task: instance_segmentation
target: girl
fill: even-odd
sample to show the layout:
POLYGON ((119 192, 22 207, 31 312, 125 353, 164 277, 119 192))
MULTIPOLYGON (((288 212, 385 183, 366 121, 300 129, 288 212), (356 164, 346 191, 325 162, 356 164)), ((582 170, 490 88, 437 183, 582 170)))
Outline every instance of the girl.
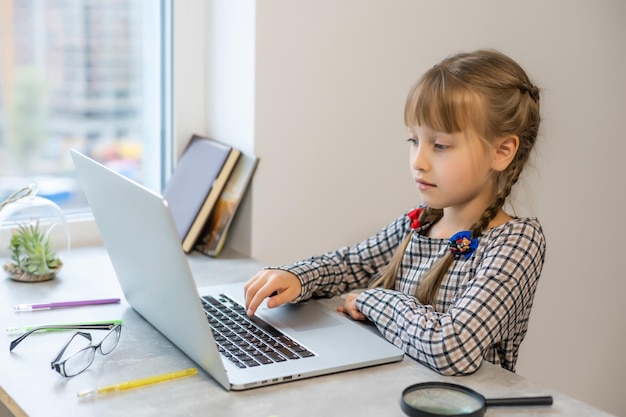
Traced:
POLYGON ((293 264, 260 271, 245 286, 248 313, 252 315, 265 297, 270 308, 316 296, 332 296, 367 286, 363 292, 347 294, 344 305, 338 309, 355 319, 372 321, 386 339, 423 364, 445 375, 466 375, 478 370, 483 359, 514 372, 520 344, 525 336, 536 287, 544 263, 545 239, 538 219, 513 217, 504 211, 503 206, 526 163, 536 140, 540 121, 538 89, 514 60, 496 51, 481 50, 449 57, 427 71, 408 95, 404 117, 409 133, 411 171, 424 205, 406 213, 364 242, 293 264))

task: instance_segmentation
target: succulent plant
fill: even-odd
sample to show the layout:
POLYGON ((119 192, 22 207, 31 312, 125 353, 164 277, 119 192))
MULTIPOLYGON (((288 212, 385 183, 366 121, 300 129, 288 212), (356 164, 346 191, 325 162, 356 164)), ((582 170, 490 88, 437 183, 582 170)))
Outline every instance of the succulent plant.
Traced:
MULTIPOLYGON (((47 234, 40 230, 38 221, 32 223, 19 225, 17 230, 13 232, 8 249, 10 250, 13 269, 17 269, 25 273, 39 276, 43 276, 54 272, 61 267, 62 263, 55 253, 50 247, 50 240, 47 234)), ((7 269, 7 264, 4 268, 7 269)))

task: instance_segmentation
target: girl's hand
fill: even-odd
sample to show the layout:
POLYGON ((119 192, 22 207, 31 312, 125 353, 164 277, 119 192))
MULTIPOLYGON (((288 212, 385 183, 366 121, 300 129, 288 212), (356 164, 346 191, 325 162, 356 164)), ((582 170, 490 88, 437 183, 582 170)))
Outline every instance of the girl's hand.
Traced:
POLYGON ((286 271, 269 269, 260 271, 244 285, 247 314, 250 316, 254 315, 258 307, 264 299, 269 297, 266 305, 270 308, 277 307, 287 302, 291 302, 301 294, 302 288, 301 282, 296 275, 286 271))
POLYGON ((348 293, 345 300, 344 305, 337 308, 337 311, 348 315, 354 320, 366 321, 366 316, 361 313, 358 309, 356 305, 356 300, 359 294, 353 293, 348 293))

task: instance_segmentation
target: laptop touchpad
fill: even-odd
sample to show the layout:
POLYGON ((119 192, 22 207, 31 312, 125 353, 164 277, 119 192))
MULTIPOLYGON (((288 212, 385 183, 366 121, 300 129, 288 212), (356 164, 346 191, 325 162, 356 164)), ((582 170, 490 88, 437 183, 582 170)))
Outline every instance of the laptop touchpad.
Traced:
POLYGON ((340 321, 329 314, 318 304, 314 302, 307 302, 296 304, 287 304, 276 308, 270 309, 266 307, 261 309, 263 318, 279 327, 288 327, 297 331, 305 331, 341 325, 340 321))

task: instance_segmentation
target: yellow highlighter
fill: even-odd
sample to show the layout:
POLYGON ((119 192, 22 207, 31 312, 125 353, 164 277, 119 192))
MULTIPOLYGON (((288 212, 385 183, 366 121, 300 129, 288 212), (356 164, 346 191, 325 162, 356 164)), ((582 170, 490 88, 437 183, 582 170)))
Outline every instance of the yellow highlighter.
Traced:
POLYGON ((95 397, 104 394, 108 394, 141 387, 187 376, 195 375, 197 372, 197 368, 190 368, 178 371, 154 376, 138 379, 104 387, 94 388, 81 391, 77 393, 78 398, 84 398, 95 397))

